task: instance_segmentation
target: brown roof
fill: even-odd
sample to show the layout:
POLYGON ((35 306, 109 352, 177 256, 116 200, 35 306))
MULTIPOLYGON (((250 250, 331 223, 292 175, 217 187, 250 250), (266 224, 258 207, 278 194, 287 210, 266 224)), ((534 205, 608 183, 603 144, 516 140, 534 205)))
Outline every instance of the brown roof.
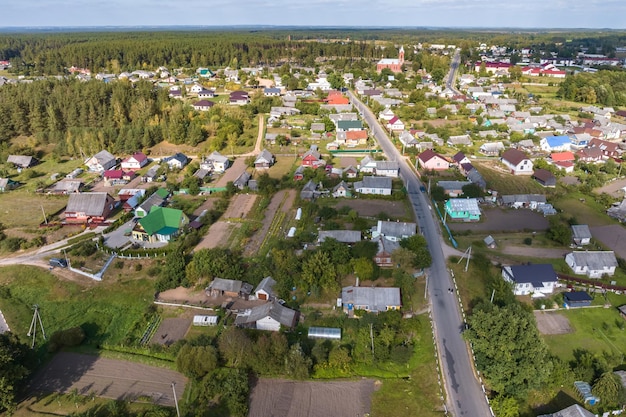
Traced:
POLYGON ((441 155, 438 154, 430 149, 428 149, 423 152, 419 154, 418 158, 424 163, 435 157, 438 157, 444 160, 446 160, 446 158, 441 155))
POLYGON ((533 177, 539 180, 544 183, 546 183, 556 178, 555 177, 550 171, 549 171, 545 169, 536 169, 533 174, 533 177))
POLYGON ((590 141, 589 146, 591 148, 595 147, 599 148, 605 152, 617 152, 617 151, 619 147, 618 143, 616 143, 594 138, 590 141))
POLYGON ((522 161, 528 158, 526 154, 516 149, 507 149, 502 155, 502 160, 505 160, 514 165, 517 165, 522 161))

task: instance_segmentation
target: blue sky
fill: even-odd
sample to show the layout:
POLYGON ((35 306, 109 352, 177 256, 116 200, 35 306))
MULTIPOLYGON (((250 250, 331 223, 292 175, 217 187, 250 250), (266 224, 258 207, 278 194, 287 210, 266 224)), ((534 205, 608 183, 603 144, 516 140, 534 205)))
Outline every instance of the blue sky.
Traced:
POLYGON ((1 0, 0 5, 1 15, 0 26, 81 26, 220 25, 372 26, 449 27, 507 27, 530 28, 603 28, 626 29, 626 1, 622 0, 371 0, 188 0, 181 1, 161 0, 1 0))

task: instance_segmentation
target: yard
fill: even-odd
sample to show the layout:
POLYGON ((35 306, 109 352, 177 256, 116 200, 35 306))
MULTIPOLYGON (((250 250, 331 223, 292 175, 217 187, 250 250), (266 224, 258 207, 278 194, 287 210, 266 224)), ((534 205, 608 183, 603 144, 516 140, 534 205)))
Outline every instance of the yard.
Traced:
MULTIPOLYGON (((277 156, 275 164, 267 171, 268 175, 273 178, 279 179, 286 175, 290 173, 294 165, 294 161, 297 159, 293 156, 277 156)), ((257 173, 257 175, 264 173, 260 169, 257 173)))
POLYGON ((497 190, 499 195, 522 194, 550 194, 552 191, 541 186, 533 179, 528 176, 518 176, 510 174, 500 162, 495 161, 479 161, 477 160, 472 162, 485 179, 489 189, 497 190))
POLYGON ((608 353, 620 355, 626 355, 626 332, 624 328, 625 322, 614 305, 608 308, 591 308, 564 310, 557 313, 568 319, 573 332, 563 334, 547 335, 543 336, 552 353, 567 361, 574 359, 573 352, 578 349, 585 349, 597 354, 608 353))
POLYGON ((407 221, 413 221, 413 214, 405 200, 401 201, 378 200, 370 199, 342 199, 336 204, 336 208, 349 207, 357 211, 360 217, 376 217, 383 214, 393 219, 401 219, 407 221))
POLYGON ((616 221, 607 216, 605 208, 597 201, 593 198, 580 193, 568 193, 568 194, 553 201, 554 207, 570 216, 574 216, 579 224, 586 224, 591 227, 596 226, 602 226, 616 224, 616 221))
POLYGON ((448 222, 449 228, 454 232, 460 232, 467 231, 480 233, 495 232, 517 232, 526 230, 535 231, 542 231, 548 228, 548 221, 544 216, 537 212, 525 209, 517 209, 490 208, 488 209, 482 209, 482 218, 480 222, 448 222))

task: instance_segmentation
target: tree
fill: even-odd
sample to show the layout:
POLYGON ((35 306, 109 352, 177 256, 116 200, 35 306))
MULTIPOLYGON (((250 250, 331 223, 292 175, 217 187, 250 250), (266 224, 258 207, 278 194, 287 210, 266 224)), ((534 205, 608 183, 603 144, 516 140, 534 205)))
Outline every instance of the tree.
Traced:
POLYGON ((302 281, 307 284, 309 288, 319 288, 330 291, 338 288, 338 286, 335 280, 336 276, 335 268, 330 259, 328 254, 320 250, 318 250, 305 261, 302 263, 302 281))
POLYGON ((593 385, 592 390, 593 395, 600 398, 603 408, 608 409, 620 406, 626 402, 626 393, 622 384, 621 379, 619 376, 610 371, 602 374, 593 385))
POLYGON ((550 239, 562 245, 568 245, 571 240, 571 229, 558 217, 554 216, 549 219, 549 227, 545 235, 550 239))
POLYGON ((0 334, 0 410, 6 410, 10 415, 16 407, 16 395, 29 373, 27 365, 29 362, 29 351, 27 346, 19 342, 18 338, 11 332, 0 334))
POLYGON ((162 270, 160 278, 156 283, 156 291, 162 291, 187 284, 185 268, 186 268, 186 260, 183 251, 180 246, 168 253, 165 259, 165 264, 162 270))
POLYGON ((484 193, 483 192, 482 188, 478 185, 474 183, 469 183, 471 184, 467 184, 462 187, 463 194, 465 197, 472 198, 477 198, 482 197, 484 193))
POLYGON ((212 346, 193 346, 189 344, 185 344, 178 353, 176 360, 177 369, 188 377, 196 379, 200 379, 210 372, 217 368, 218 362, 218 357, 216 349, 212 346))
POLYGON ((413 266, 417 268, 424 268, 428 267, 432 263, 432 259, 429 251, 427 245, 426 239, 421 234, 417 234, 405 239, 400 240, 400 246, 407 249, 411 250, 415 255, 414 262, 413 266))
POLYGON ((252 342, 243 331, 235 327, 230 327, 221 333, 218 339, 218 348, 221 355, 226 361, 227 366, 238 368, 247 368, 249 361, 253 356, 253 347, 252 342))
POLYGON ((525 310, 517 302, 503 307, 495 306, 489 303, 484 303, 475 307, 471 316, 467 320, 469 328, 464 332, 464 336, 472 343, 476 358, 477 366, 488 380, 493 391, 504 396, 524 399, 530 390, 538 388, 548 380, 553 365, 546 346, 540 337, 531 313, 525 310))
POLYGON ((292 345, 285 359, 285 374, 295 379, 304 379, 308 378, 311 366, 312 366, 312 360, 305 355, 299 343, 292 345))
POLYGON ((374 278, 374 268, 375 264, 373 262, 371 258, 355 258, 350 262, 355 273, 360 279, 365 280, 370 280, 374 278))
POLYGON ((498 395, 489 402, 494 412, 497 417, 519 417, 519 405, 515 398, 498 395))

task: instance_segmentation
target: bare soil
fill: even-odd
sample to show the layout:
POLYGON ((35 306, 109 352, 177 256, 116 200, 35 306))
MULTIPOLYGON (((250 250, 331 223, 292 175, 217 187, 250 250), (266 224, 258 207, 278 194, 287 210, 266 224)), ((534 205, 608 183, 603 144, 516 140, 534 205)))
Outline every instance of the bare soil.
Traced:
POLYGON ((528 230, 535 230, 539 231, 548 229, 548 220, 541 214, 532 210, 522 209, 512 209, 490 208, 482 210, 482 221, 471 223, 458 223, 448 222, 449 228, 454 231, 464 231, 468 230, 472 231, 491 232, 514 232, 528 230))
POLYGON ((76 389, 80 395, 91 395, 119 400, 140 401, 146 401, 165 406, 174 406, 174 400, 171 385, 173 381, 176 385, 177 392, 182 394, 188 380, 181 374, 172 370, 124 361, 66 352, 60 352, 33 378, 30 387, 30 391, 41 392, 53 392, 68 393, 76 389))
POLYGON ((573 332, 573 330, 568 319, 564 316, 555 312, 549 312, 535 311, 534 313, 538 329, 540 333, 546 335, 565 334, 573 332))
POLYGON ((216 187, 225 187, 229 181, 235 181, 246 169, 245 158, 241 157, 236 159, 233 163, 222 175, 214 185, 216 187))
POLYGON ((405 205, 403 202, 399 201, 375 200, 347 199, 337 203, 337 209, 347 206, 357 211, 359 216, 368 217, 375 217, 381 213, 385 213, 389 216, 395 218, 402 218, 407 216, 407 210, 405 205))
POLYGON ((571 249, 549 248, 544 248, 528 246, 507 246, 502 249, 503 253, 510 255, 523 256, 528 257, 547 258, 554 259, 559 258, 563 258, 567 253, 571 252, 571 249))
POLYGON ((626 259, 626 229, 624 226, 617 224, 603 226, 591 227, 590 228, 593 238, 599 241, 604 245, 614 251, 617 256, 626 259))
POLYGON ((347 167, 352 166, 356 168, 358 164, 357 159, 358 158, 352 157, 341 157, 339 160, 339 166, 343 168, 347 167))
POLYGON ((246 217, 254 206, 257 198, 257 194, 237 194, 234 199, 229 205, 223 217, 227 219, 236 218, 240 218, 242 219, 246 217))
POLYGON ((265 417, 269 416, 302 417, 353 416, 367 416, 371 408, 371 396, 375 389, 375 381, 366 379, 355 381, 310 382, 267 379, 259 379, 251 392, 249 417, 265 417))
POLYGON ((209 249, 221 246, 227 243, 228 238, 234 229, 240 227, 242 224, 219 221, 210 226, 209 230, 196 247, 195 250, 205 249, 209 249))
POLYGON ((600 193, 606 193, 614 197, 624 197, 624 192, 622 188, 626 187, 626 179, 621 179, 619 180, 613 181, 600 188, 594 190, 595 192, 600 193))
POLYGON ((184 318, 168 318, 164 319, 150 341, 151 344, 159 344, 169 346, 179 340, 184 338, 190 326, 192 321, 189 317, 184 318))

